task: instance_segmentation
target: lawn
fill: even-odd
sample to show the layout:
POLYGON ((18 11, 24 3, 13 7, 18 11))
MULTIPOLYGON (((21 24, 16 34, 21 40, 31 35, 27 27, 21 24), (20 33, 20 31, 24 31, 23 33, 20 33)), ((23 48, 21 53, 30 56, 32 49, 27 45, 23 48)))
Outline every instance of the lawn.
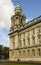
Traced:
POLYGON ((32 64, 28 63, 30 64, 24 63, 26 64, 22 63, 4 63, 1 65, 35 65, 37 64, 32 64))
POLYGON ((7 63, 4 65, 34 65, 32 64, 25 64, 13 63, 7 63))
POLYGON ((16 62, 4 61, 6 62, 0 62, 0 65, 39 65, 40 64, 41 65, 41 63, 35 62, 18 62, 20 61, 16 62))

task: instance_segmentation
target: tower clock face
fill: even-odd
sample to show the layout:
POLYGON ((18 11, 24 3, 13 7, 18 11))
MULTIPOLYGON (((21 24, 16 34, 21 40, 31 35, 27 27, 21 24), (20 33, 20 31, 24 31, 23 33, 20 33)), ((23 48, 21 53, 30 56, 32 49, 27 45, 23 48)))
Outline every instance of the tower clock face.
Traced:
POLYGON ((15 18, 18 19, 18 17, 15 18))

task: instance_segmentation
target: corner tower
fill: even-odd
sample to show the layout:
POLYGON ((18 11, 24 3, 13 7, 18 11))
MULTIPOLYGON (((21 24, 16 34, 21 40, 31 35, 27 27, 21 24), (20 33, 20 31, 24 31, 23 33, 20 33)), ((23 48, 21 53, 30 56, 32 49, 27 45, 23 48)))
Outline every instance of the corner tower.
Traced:
POLYGON ((19 27, 23 26, 25 23, 26 18, 24 14, 22 14, 22 9, 19 3, 17 3, 15 7, 15 11, 14 9, 15 15, 14 14, 11 18, 11 30, 16 28, 19 27))
POLYGON ((10 41, 10 45, 9 58, 11 60, 17 60, 19 57, 18 49, 16 48, 19 48, 20 44, 20 34, 19 29, 20 31, 21 27, 25 25, 25 22, 26 18, 24 14, 22 14, 22 9, 19 3, 17 3, 14 11, 15 13, 15 15, 12 15, 11 20, 11 26, 9 35, 10 41), (16 54, 17 54, 17 55, 16 56, 16 54))

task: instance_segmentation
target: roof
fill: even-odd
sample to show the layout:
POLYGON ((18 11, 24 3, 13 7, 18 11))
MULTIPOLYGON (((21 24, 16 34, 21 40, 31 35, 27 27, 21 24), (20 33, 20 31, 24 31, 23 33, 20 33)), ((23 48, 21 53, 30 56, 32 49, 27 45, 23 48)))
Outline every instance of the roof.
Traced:
POLYGON ((15 9, 16 10, 22 10, 22 9, 19 3, 17 3, 15 9))

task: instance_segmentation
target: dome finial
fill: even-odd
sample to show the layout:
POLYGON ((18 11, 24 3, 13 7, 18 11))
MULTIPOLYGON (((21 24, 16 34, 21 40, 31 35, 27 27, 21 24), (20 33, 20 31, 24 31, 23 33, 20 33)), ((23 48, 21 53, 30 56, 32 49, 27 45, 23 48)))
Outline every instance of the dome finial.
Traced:
POLYGON ((15 8, 15 12, 17 13, 18 12, 22 12, 22 9, 18 1, 15 8))
POLYGON ((15 8, 15 10, 22 10, 22 9, 20 5, 18 1, 15 8))

